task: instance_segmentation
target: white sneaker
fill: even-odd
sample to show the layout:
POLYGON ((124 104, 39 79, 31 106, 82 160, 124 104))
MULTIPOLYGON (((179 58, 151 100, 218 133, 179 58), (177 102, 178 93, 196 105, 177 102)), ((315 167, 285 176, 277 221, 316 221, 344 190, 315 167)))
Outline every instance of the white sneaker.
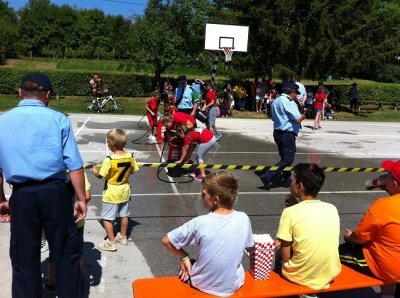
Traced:
POLYGON ((123 245, 127 245, 128 243, 127 236, 123 236, 118 232, 115 238, 116 242, 123 245))
POLYGON ((153 135, 149 135, 148 138, 148 140, 152 140, 154 136, 153 135))
POLYGON ((44 237, 41 241, 41 253, 48 251, 49 249, 48 243, 46 239, 44 237))
POLYGON ((319 297, 315 294, 308 294, 310 295, 305 294, 301 294, 300 293, 299 298, 317 298, 319 297))
POLYGON ((97 247, 102 250, 111 251, 117 251, 116 242, 111 242, 111 241, 107 239, 100 243, 98 243, 97 247))

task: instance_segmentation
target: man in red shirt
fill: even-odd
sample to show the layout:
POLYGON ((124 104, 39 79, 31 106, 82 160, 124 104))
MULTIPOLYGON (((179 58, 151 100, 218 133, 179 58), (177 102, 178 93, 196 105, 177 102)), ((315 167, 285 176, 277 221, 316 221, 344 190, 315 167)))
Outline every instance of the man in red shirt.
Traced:
POLYGON ((393 296, 394 291, 394 286, 381 286, 382 297, 391 297, 400 298, 400 272, 399 268, 400 250, 400 160, 395 162, 386 159, 381 165, 388 173, 385 178, 385 184, 381 187, 388 192, 390 196, 378 199, 371 205, 358 225, 353 231, 346 229, 344 233, 344 239, 346 243, 339 245, 339 251, 342 263, 346 264, 356 270, 380 279, 388 283, 396 284, 395 296, 393 296))

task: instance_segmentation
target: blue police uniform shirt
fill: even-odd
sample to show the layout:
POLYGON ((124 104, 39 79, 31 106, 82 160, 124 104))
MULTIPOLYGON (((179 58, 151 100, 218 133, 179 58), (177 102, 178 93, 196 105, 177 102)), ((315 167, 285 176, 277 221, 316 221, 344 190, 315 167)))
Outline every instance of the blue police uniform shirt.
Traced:
POLYGON ((274 123, 274 129, 276 130, 289 131, 298 134, 301 126, 295 120, 301 117, 300 113, 296 104, 292 99, 291 101, 289 95, 282 94, 272 102, 272 106, 271 110, 272 114, 272 119, 274 123))
MULTIPOLYGON (((192 97, 193 92, 190 86, 188 85, 187 84, 185 88, 183 91, 182 99, 178 106, 178 109, 192 109, 194 105, 193 106, 193 101, 192 97)), ((180 94, 179 95, 182 93, 182 88, 180 87, 178 88, 177 89, 176 94, 180 94)), ((178 98, 178 97, 179 96, 175 97, 178 98)))
POLYGON ((65 170, 73 171, 83 167, 83 162, 76 144, 71 123, 67 116, 60 112, 47 107, 43 102, 33 99, 25 99, 20 101, 18 106, 0 115, 0 169, 8 183, 21 183, 31 180, 41 181, 47 178, 65 179, 65 170))
POLYGON ((306 94, 306 90, 305 86, 301 83, 299 82, 295 82, 295 83, 298 87, 298 92, 301 94, 297 94, 297 98, 299 102, 302 102, 305 94, 306 94))

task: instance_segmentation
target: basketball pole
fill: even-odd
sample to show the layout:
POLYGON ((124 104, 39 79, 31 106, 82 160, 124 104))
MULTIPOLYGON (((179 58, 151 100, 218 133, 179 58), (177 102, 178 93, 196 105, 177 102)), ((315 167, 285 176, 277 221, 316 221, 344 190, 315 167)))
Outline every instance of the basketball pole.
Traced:
POLYGON ((224 74, 226 81, 228 78, 227 73, 228 63, 225 58, 224 65, 224 74))
POLYGON ((214 85, 215 82, 215 78, 217 69, 218 61, 218 53, 216 53, 214 58, 211 71, 211 80, 214 85))

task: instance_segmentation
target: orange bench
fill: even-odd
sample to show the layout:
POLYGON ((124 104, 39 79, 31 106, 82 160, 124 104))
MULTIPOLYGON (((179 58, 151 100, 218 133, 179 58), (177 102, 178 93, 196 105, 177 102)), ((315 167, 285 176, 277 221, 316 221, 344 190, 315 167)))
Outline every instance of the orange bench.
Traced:
MULTIPOLYGON (((280 297, 296 295, 338 291, 384 285, 381 280, 364 275, 353 270, 346 266, 342 265, 342 270, 338 277, 337 276, 328 289, 319 291, 292 283, 282 278, 274 272, 271 272, 269 280, 254 280, 250 273, 246 272, 244 285, 230 297, 237 298, 253 298, 280 297)), ((177 276, 137 279, 132 284, 134 298, 186 298, 190 297, 201 298, 217 297, 212 295, 206 294, 199 291, 180 281, 177 276)))

